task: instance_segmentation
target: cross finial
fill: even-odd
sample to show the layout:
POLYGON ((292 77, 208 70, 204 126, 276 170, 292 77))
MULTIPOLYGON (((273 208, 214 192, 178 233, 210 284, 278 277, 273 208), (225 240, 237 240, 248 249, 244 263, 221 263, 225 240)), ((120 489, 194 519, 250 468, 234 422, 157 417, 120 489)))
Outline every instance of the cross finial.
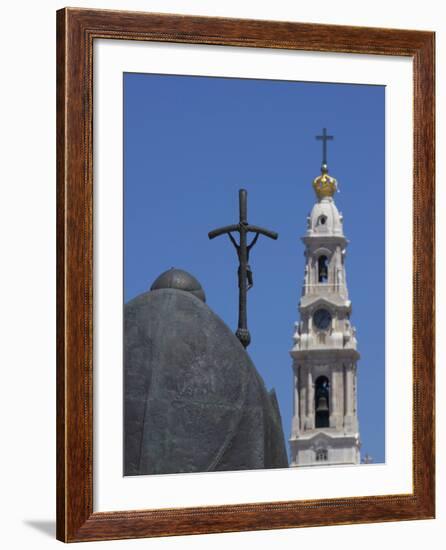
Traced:
POLYGON ((327 141, 335 139, 334 138, 334 136, 330 135, 327 134, 327 132, 326 128, 323 128, 323 130, 322 135, 315 136, 317 140, 322 140, 323 144, 323 154, 322 165, 322 169, 323 173, 328 171, 327 160, 327 141))

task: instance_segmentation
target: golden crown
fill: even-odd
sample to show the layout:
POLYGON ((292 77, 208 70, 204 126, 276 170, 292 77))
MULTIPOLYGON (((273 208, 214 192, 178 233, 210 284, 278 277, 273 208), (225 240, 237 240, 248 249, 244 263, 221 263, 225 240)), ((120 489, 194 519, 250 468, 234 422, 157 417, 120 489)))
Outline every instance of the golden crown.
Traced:
POLYGON ((334 177, 330 176, 327 171, 322 171, 324 172, 313 180, 313 187, 315 191, 318 198, 321 199, 325 197, 332 197, 337 190, 338 186, 337 181, 334 177))

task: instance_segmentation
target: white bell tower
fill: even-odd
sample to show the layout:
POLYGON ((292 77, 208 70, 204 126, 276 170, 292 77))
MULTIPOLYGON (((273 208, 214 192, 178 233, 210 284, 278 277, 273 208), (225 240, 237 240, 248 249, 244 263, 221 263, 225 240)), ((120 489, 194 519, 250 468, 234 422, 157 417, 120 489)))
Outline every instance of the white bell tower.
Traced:
POLYGON ((348 242, 343 233, 343 219, 332 198, 337 189, 337 180, 329 175, 326 157, 326 141, 333 136, 327 136, 325 128, 323 134, 317 138, 323 140, 323 161, 320 175, 312 182, 318 199, 307 219, 307 231, 304 237, 306 265, 301 299, 299 305, 300 321, 295 324, 294 344, 290 353, 293 360, 294 406, 290 441, 291 453, 291 466, 302 466, 344 464, 358 464, 360 460, 360 443, 357 410, 357 362, 359 358, 355 330, 350 321, 351 308, 346 281, 345 262, 346 249, 348 242))

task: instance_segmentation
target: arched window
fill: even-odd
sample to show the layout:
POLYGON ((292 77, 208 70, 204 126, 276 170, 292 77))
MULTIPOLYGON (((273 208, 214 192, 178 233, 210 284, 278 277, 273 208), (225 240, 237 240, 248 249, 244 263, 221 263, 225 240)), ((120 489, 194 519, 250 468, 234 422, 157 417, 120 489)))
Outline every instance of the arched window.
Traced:
POLYGON ((329 427, 329 379, 325 376, 319 376, 315 383, 315 427, 318 428, 329 427))
POLYGON ((325 215, 321 215, 318 219, 318 225, 325 225, 327 220, 327 217, 325 215))
POLYGON ((321 255, 318 259, 318 282, 321 283, 326 283, 328 280, 328 260, 327 256, 323 255, 321 255))

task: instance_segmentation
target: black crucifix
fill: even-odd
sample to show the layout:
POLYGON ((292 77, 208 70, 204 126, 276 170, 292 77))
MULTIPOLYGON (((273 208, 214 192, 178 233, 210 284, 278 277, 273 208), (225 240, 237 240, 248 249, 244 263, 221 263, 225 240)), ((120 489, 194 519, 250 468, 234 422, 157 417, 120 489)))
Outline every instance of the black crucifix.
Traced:
POLYGON ((239 311, 238 328, 236 332, 237 337, 245 348, 249 345, 251 339, 247 324, 247 292, 253 285, 253 278, 251 269, 249 265, 249 253, 257 241, 260 234, 275 240, 279 237, 277 233, 260 227, 248 224, 247 217, 247 191, 244 189, 239 189, 239 223, 213 230, 208 235, 210 240, 226 233, 235 247, 239 260, 238 276, 239 296, 239 311), (256 233, 249 246, 247 243, 247 233, 256 233), (236 241, 231 232, 239 232, 239 245, 236 241))
POLYGON ((323 132, 322 135, 316 136, 317 141, 318 140, 322 140, 323 142, 323 154, 322 167, 322 171, 326 171, 328 170, 327 159, 327 141, 335 139, 334 138, 334 136, 331 136, 327 134, 327 132, 326 128, 323 128, 323 132))

